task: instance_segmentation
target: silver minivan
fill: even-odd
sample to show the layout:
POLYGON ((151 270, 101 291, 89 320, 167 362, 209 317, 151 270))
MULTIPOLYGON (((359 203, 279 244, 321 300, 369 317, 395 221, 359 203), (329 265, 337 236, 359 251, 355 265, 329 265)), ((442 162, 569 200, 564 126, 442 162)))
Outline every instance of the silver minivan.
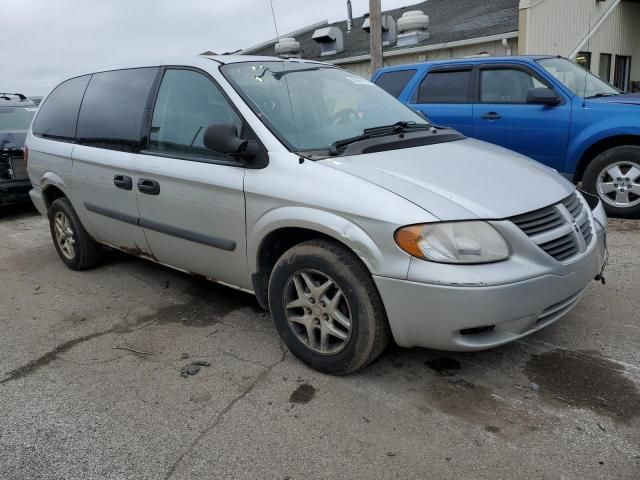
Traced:
POLYGON ((30 195, 38 210, 49 218, 54 245, 63 262, 76 271, 96 266, 106 245, 255 294, 262 308, 269 309, 282 340, 295 355, 315 369, 336 374, 350 373, 375 360, 392 337, 398 345, 453 350, 477 350, 498 346, 542 329, 570 311, 602 268, 607 220, 599 200, 582 193, 553 170, 511 151, 465 137, 453 130, 436 126, 363 78, 326 64, 295 59, 239 56, 201 56, 134 63, 74 77, 58 85, 44 100, 28 134, 28 171, 33 186, 30 195))

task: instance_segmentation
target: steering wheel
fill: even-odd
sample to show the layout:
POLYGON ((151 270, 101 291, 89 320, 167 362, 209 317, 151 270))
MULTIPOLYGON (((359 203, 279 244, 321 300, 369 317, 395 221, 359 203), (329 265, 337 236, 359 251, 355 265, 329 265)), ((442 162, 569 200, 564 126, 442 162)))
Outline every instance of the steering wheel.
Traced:
POLYGON ((330 117, 330 122, 337 125, 347 123, 351 123, 355 120, 359 120, 359 112, 353 108, 348 107, 340 110, 330 117), (353 120, 350 119, 353 118, 353 120))

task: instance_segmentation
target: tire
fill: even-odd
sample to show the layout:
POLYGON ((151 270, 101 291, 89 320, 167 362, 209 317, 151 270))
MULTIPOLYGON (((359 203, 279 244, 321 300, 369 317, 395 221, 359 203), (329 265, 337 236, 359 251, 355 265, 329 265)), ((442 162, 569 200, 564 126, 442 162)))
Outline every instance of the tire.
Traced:
POLYGON ((368 271, 354 254, 339 244, 324 240, 313 240, 296 245, 284 253, 277 262, 270 276, 268 295, 270 311, 279 334, 286 345, 293 354, 312 368, 321 372, 339 375, 344 375, 357 371, 375 360, 384 350, 390 338, 390 331, 383 304, 372 278, 368 271), (305 324, 289 320, 296 317, 304 319, 305 324), (309 288, 309 278, 313 286, 313 292, 309 288), (301 297, 299 286, 304 289, 301 297), (345 319, 350 321, 347 329, 345 319), (307 326, 311 325, 312 336, 307 326), (296 305, 290 308, 285 305, 296 305))
POLYGON ((63 262, 72 270, 85 270, 96 266, 101 262, 102 254, 102 246, 93 240, 86 231, 82 225, 75 211, 71 205, 68 199, 63 197, 58 199, 53 202, 49 210, 48 214, 52 239, 57 252, 63 262), (59 235, 57 231, 60 226, 64 227, 64 241, 60 239, 59 235), (72 251, 69 247, 71 243, 73 247, 72 251))
POLYGON ((614 217, 633 218, 640 218, 640 146, 630 145, 625 145, 612 148, 601 153, 592 160, 587 167, 583 176, 583 186, 588 192, 599 196, 607 214, 614 217), (619 202, 615 200, 627 198, 628 202, 619 202), (615 175, 610 174, 607 170, 611 170, 615 175), (620 193, 620 197, 616 196, 620 193))

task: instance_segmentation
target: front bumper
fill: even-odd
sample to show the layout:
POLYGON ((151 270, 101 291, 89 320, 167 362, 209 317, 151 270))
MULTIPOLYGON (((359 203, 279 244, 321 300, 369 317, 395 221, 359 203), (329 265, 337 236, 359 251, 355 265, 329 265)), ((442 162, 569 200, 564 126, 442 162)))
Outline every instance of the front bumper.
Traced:
POLYGON ((7 205, 25 202, 29 200, 29 191, 31 188, 31 184, 29 179, 24 179, 22 180, 12 180, 0 182, 0 205, 7 205))
POLYGON ((594 212, 594 218, 601 217, 591 247, 582 257, 568 265, 562 265, 550 257, 543 259, 546 264, 533 262, 525 263, 522 257, 499 263, 471 267, 435 264, 418 260, 412 263, 409 273, 409 281, 377 276, 374 280, 382 297, 395 341, 402 347, 417 346, 444 350, 469 351, 495 347, 528 335, 549 325, 568 313, 578 302, 588 285, 601 270, 605 253, 606 218, 602 211, 594 212), (471 270, 476 282, 439 282, 434 280, 434 270, 439 278, 448 278, 442 272, 462 272, 471 270), (494 284, 486 284, 485 279, 489 279, 494 284))

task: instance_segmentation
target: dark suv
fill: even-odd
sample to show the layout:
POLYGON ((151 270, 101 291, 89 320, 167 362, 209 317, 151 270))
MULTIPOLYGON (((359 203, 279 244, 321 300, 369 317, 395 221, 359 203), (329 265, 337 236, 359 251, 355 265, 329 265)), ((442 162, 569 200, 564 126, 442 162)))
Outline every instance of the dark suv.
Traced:
POLYGON ((32 119, 37 109, 37 105, 22 94, 14 94, 0 93, 0 206, 26 201, 30 198, 28 193, 31 187, 26 170, 26 163, 24 157, 24 141, 32 119))

